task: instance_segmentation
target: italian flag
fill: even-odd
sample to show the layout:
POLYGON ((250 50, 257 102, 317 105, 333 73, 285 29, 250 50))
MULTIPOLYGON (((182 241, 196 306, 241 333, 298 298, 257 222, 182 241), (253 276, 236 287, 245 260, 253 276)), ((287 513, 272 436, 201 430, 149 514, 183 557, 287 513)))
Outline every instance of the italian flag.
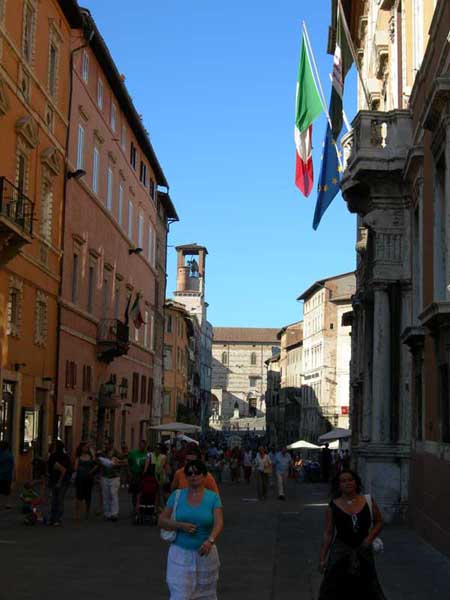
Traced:
POLYGON ((141 292, 138 292, 135 299, 134 303, 132 307, 131 312, 132 319, 136 328, 137 329, 141 329, 140 328, 145 322, 142 315, 140 307, 141 292))
POLYGON ((313 182, 312 143, 312 123, 321 113, 323 109, 322 104, 313 75, 304 37, 303 35, 297 82, 296 99, 295 133, 296 155, 296 164, 295 183, 304 196, 308 196, 312 190, 313 182))

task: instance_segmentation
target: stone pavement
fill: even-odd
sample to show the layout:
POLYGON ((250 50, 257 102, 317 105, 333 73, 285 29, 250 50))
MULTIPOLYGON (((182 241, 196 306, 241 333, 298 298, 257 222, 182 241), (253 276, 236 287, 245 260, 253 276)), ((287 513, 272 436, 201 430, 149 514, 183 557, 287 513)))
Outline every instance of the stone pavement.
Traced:
MULTIPOLYGON (((0 600, 27 600, 44 598, 48 600, 122 600, 131 594, 135 598, 168 599, 164 581, 165 559, 167 547, 160 539, 156 528, 132 525, 125 516, 116 524, 104 522, 99 517, 77 525, 73 519, 72 498, 66 501, 66 517, 62 528, 23 526, 16 512, 0 513, 0 600)), ((254 502, 255 494, 254 486, 224 484, 222 488, 225 507, 225 530, 218 545, 222 564, 219 591, 219 600, 316 600, 320 578, 317 569, 317 557, 321 540, 327 489, 321 484, 298 484, 290 482, 289 499, 284 503, 273 496, 265 502, 254 502)), ((383 530, 386 551, 377 561, 380 578, 388 600, 425 600, 450 597, 450 561, 405 528, 393 527, 383 530)), ((127 496, 122 494, 122 513, 127 513, 127 496)))

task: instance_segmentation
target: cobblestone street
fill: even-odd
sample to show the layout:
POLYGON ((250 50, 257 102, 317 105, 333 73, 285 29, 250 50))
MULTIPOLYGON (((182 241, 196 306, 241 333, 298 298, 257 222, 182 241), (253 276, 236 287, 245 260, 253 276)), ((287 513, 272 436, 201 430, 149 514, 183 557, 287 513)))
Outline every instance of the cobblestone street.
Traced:
MULTIPOLYGON (((59 529, 41 526, 25 527, 15 512, 0 514, 0 549, 2 560, 0 600, 29 600, 39 598, 73 600, 122 599, 128 595, 159 600, 168 598, 164 580, 166 545, 160 540, 158 530, 149 526, 134 527, 124 515, 117 524, 103 522, 99 516, 78 526, 73 519, 73 505, 70 497, 67 501, 65 525, 59 529)), ((326 500, 326 487, 320 484, 290 484, 288 501, 280 502, 273 495, 266 503, 254 502, 255 490, 242 484, 234 486, 226 483, 222 486, 225 506, 225 530, 219 544, 222 565, 219 592, 219 599, 274 600, 315 600, 321 576, 317 573, 317 559, 326 500)), ((393 527, 382 532, 387 551, 378 560, 379 573, 388 600, 422 600, 447 597, 450 578, 450 562, 406 529, 393 527)), ((122 515, 126 514, 127 496, 122 494, 122 515)))

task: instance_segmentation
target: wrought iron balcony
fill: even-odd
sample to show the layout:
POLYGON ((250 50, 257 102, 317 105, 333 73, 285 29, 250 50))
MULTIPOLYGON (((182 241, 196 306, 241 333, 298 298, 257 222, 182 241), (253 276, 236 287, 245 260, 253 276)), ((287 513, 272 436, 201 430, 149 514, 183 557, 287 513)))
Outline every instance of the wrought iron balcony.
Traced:
POLYGON ((116 358, 128 353, 129 345, 129 327, 121 321, 117 319, 103 319, 98 323, 97 336, 97 341, 98 359, 108 363, 116 358))
POLYGON ((0 262, 6 262, 15 256, 24 244, 31 243, 32 237, 34 206, 33 202, 16 186, 1 175, 0 180, 0 262))

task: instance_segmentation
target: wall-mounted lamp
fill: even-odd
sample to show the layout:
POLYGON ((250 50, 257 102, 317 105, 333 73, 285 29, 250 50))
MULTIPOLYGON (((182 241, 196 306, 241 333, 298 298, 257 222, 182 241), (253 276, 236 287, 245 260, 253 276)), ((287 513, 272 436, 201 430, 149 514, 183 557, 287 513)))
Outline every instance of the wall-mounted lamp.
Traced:
POLYGON ((82 169, 78 169, 74 171, 68 171, 67 174, 67 179, 72 179, 70 178, 79 179, 85 175, 86 175, 86 171, 82 169))
POLYGON ((128 253, 129 251, 129 255, 134 254, 139 254, 144 251, 143 250, 141 247, 138 247, 134 248, 129 248, 128 253))
POLYGON ((17 373, 21 368, 26 366, 26 363, 14 363, 14 369, 17 373))

